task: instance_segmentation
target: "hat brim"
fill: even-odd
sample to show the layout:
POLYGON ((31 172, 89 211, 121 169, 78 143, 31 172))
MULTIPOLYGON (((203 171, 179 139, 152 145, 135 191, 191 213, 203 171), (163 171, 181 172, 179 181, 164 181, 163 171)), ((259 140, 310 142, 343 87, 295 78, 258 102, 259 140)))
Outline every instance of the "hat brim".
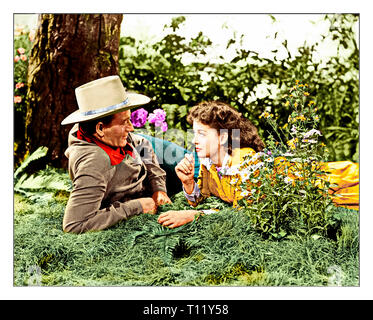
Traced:
POLYGON ((134 93, 127 92, 128 101, 130 101, 125 105, 117 109, 97 114, 87 115, 82 114, 78 109, 65 118, 61 123, 61 125, 65 125, 83 122, 89 121, 101 118, 117 113, 134 108, 138 106, 143 105, 149 103, 151 99, 145 95, 134 93))

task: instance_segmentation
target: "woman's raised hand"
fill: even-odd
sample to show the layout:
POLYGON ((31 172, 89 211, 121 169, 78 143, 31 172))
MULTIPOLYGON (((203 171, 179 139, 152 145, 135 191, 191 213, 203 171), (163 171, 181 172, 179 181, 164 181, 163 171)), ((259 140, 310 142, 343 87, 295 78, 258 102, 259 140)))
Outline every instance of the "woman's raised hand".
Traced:
POLYGON ((192 193, 192 192, 194 188, 194 158, 192 154, 185 154, 184 158, 179 162, 175 168, 176 173, 178 177, 184 186, 185 191, 188 193, 192 193))

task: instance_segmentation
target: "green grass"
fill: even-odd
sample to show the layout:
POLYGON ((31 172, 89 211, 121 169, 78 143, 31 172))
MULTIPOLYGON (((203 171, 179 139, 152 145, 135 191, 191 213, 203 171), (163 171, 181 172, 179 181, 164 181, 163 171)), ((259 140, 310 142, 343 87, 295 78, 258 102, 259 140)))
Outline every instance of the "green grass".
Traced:
MULTIPOLYGON (((197 221, 176 229, 164 228, 157 223, 157 216, 143 214, 122 222, 107 230, 76 235, 64 233, 62 229, 62 221, 64 210, 68 196, 68 192, 60 192, 52 198, 34 197, 33 201, 20 194, 14 194, 14 286, 26 286, 33 282, 36 270, 40 270, 39 284, 43 286, 253 286, 327 286, 336 274, 331 268, 337 269, 339 285, 346 286, 359 286, 359 217, 358 212, 341 208, 335 208, 336 213, 340 216, 341 225, 334 239, 322 236, 309 236, 295 233, 281 240, 266 240, 250 226, 249 219, 243 212, 234 211, 216 198, 209 198, 204 207, 221 207, 220 213, 200 217, 197 221)), ((177 194, 174 198, 174 208, 188 207, 182 194, 177 194)), ((170 206, 166 205, 161 211, 168 210, 170 206)))

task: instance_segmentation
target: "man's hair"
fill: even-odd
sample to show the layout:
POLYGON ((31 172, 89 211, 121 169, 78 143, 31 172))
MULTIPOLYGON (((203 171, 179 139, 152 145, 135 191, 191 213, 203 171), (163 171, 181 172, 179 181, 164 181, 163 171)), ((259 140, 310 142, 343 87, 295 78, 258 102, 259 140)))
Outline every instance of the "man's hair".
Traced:
POLYGON ((89 135, 94 135, 92 134, 96 133, 96 126, 98 122, 102 122, 105 126, 106 125, 110 124, 113 119, 114 115, 114 114, 101 118, 92 120, 79 123, 79 126, 82 131, 89 135))
POLYGON ((253 149, 257 152, 264 150, 264 144, 259 135, 256 127, 249 120, 244 118, 238 111, 226 103, 219 101, 205 101, 207 102, 202 102, 191 108, 188 114, 187 119, 188 123, 192 124, 194 119, 196 120, 217 130, 219 135, 221 129, 228 129, 228 143, 227 148, 230 155, 232 154, 232 150, 235 145, 239 145, 240 147, 249 147, 253 149), (239 129, 239 136, 235 136, 232 131, 235 129, 239 129), (239 144, 238 143, 237 139, 239 139, 239 144))

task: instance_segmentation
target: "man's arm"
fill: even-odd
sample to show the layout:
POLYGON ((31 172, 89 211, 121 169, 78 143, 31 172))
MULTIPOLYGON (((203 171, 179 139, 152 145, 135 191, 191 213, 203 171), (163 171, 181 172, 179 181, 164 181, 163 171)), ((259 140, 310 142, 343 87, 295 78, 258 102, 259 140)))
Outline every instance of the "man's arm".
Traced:
POLYGON ((122 203, 118 201, 113 203, 107 208, 100 209, 101 203, 106 191, 107 185, 105 177, 105 173, 99 171, 89 172, 86 167, 83 171, 78 169, 73 180, 73 189, 70 195, 65 211, 63 222, 63 231, 68 232, 80 233, 92 230, 103 230, 115 224, 120 221, 143 212, 142 205, 138 199, 126 201, 122 203))

